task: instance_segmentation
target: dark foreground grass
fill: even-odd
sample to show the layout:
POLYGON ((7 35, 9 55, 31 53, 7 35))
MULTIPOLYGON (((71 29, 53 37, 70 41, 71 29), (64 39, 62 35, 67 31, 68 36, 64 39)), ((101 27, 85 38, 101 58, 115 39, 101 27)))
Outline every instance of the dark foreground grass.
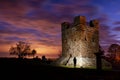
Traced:
POLYGON ((38 60, 24 59, 25 60, 21 59, 0 59, 0 72, 1 80, 30 80, 30 79, 35 80, 120 80, 120 71, 106 70, 99 71, 95 69, 87 69, 75 68, 71 68, 55 66, 50 64, 45 64, 38 60))

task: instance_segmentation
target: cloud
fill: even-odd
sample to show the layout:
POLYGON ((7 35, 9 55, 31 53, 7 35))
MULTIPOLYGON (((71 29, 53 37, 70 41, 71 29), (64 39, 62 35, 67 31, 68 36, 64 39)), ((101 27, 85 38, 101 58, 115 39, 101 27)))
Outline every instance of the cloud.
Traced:
MULTIPOLYGON (((113 28, 114 31, 120 31, 120 26, 116 26, 118 27, 113 28)), ((116 23, 119 24, 120 24, 120 23, 116 23)))
POLYGON ((116 44, 119 43, 119 39, 118 41, 116 36, 118 35, 116 34, 111 34, 113 30, 109 28, 111 27, 110 26, 103 24, 101 24, 100 27, 100 44, 103 48, 106 52, 107 51, 109 46, 112 44, 116 44))
POLYGON ((89 3, 90 1, 89 0, 85 0, 84 2, 84 0, 80 1, 74 1, 70 0, 67 5, 65 3, 63 4, 51 3, 53 4, 48 4, 46 5, 51 8, 50 9, 52 12, 52 14, 55 14, 53 15, 57 17, 61 20, 73 21, 72 20, 75 15, 89 15, 89 17, 95 15, 98 11, 99 10, 97 6, 90 5, 89 3))
POLYGON ((95 18, 101 23, 99 24, 104 24, 110 21, 110 19, 108 15, 103 13, 101 14, 100 14, 98 18, 95 18))
POLYGON ((58 54, 58 50, 61 50, 61 23, 65 21, 72 22, 73 22, 74 17, 78 15, 83 15, 87 17, 88 18, 92 18, 99 15, 98 20, 100 21, 101 25, 100 32, 100 36, 101 44, 107 44, 107 45, 116 40, 112 38, 114 36, 109 34, 111 30, 110 31, 110 26, 104 25, 102 24, 105 22, 109 21, 107 14, 98 14, 99 12, 99 6, 93 5, 91 3, 92 0, 0 0, 0 40, 1 44, 7 46, 5 47, 7 48, 3 47, 4 48, 2 52, 7 51, 8 46, 14 45, 18 40, 28 41, 32 43, 33 48, 37 49, 39 55, 42 54, 52 55, 56 55, 58 54))
POLYGON ((120 21, 117 21, 112 24, 116 25, 120 25, 120 21))

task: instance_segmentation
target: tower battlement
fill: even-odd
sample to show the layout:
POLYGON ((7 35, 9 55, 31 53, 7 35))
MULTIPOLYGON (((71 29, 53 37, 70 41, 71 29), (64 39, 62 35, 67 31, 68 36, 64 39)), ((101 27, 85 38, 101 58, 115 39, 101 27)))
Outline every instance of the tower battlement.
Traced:
POLYGON ((64 22, 61 24, 62 28, 61 27, 62 31, 63 31, 69 28, 70 27, 70 23, 68 22, 64 22))
POLYGON ((90 21, 89 24, 89 26, 86 21, 86 17, 84 16, 76 16, 74 19, 74 20, 73 24, 69 23, 70 22, 65 22, 61 23, 61 28, 62 32, 66 31, 70 28, 72 28, 76 27, 77 31, 86 30, 86 28, 89 29, 91 29, 91 27, 94 29, 99 29, 99 21, 95 19, 90 21))
POLYGON ((84 16, 76 16, 74 19, 74 25, 78 25, 81 24, 86 25, 86 17, 84 16))
POLYGON ((99 25, 99 21, 97 20, 91 20, 89 23, 90 27, 98 27, 99 25))

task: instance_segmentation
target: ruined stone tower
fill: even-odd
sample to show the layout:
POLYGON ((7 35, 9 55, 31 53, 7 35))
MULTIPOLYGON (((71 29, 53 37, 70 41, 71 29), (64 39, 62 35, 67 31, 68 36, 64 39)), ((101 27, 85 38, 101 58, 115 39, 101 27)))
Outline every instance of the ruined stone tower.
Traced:
POLYGON ((62 34, 62 56, 58 59, 57 64, 69 66, 73 66, 74 65, 73 60, 74 57, 76 57, 77 61, 77 66, 80 67, 85 67, 83 68, 90 67, 96 67, 96 55, 95 57, 94 53, 98 52, 99 48, 99 24, 97 20, 91 20, 89 23, 89 25, 87 25, 88 23, 87 24, 85 16, 77 16, 74 18, 74 22, 71 24, 68 22, 64 22, 61 24, 62 34))

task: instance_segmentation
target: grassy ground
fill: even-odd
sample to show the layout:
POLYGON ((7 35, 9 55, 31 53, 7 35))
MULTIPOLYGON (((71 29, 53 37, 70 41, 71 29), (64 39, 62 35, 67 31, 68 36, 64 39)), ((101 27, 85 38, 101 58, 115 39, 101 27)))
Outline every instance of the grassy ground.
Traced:
POLYGON ((28 80, 30 79, 35 80, 120 80, 120 71, 104 70, 99 71, 95 69, 86 69, 67 67, 60 66, 56 66, 48 64, 43 63, 39 60, 34 60, 28 59, 30 60, 24 59, 25 60, 19 59, 0 59, 0 64, 1 68, 0 66, 1 80, 2 80, 3 77, 4 80, 8 78, 11 80, 19 80, 17 79, 23 80, 27 79, 28 80))

